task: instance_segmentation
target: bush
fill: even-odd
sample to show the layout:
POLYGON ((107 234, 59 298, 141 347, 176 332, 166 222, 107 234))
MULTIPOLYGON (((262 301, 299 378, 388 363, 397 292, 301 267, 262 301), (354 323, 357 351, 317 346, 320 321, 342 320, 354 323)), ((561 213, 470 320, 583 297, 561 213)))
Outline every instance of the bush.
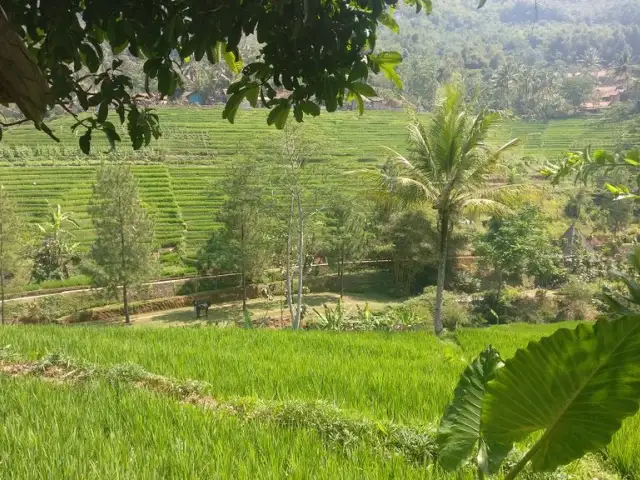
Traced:
POLYGON ((479 321, 491 324, 500 324, 517 322, 540 323, 569 320, 594 319, 597 313, 596 303, 597 287, 581 281, 574 276, 565 287, 558 291, 555 295, 544 289, 538 289, 533 293, 512 288, 505 288, 498 299, 496 291, 490 291, 474 297, 473 302, 473 313, 479 321))
POLYGON ((481 279, 474 275, 468 270, 459 270, 455 272, 454 277, 451 283, 452 290, 463 292, 469 294, 478 293, 481 289, 481 279))
POLYGON ((599 290, 597 286, 585 282, 577 277, 570 277, 567 283, 558 293, 557 301, 558 311, 555 319, 558 321, 567 320, 591 320, 595 318, 597 314, 597 297, 599 290))
MULTIPOLYGON (((442 312, 444 326, 448 329, 452 330, 459 326, 469 325, 471 322, 468 300, 462 297, 456 295, 449 291, 445 291, 442 312)), ((418 313, 426 319, 432 324, 433 322, 433 316, 435 309, 435 303, 437 287, 433 286, 429 286, 424 289, 423 294, 406 302, 406 304, 416 309, 418 313)))

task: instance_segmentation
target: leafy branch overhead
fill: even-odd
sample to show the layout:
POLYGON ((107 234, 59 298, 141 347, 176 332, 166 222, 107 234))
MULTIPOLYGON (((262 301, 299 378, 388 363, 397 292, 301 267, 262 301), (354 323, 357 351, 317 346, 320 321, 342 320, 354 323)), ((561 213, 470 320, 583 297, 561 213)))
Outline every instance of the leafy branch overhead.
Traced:
POLYGON ((597 174, 608 174, 614 171, 624 171, 635 177, 636 186, 606 184, 606 189, 618 199, 636 199, 640 198, 637 192, 640 187, 640 151, 636 149, 623 152, 611 153, 601 149, 593 151, 589 147, 581 151, 568 153, 562 161, 547 165, 540 173, 545 176, 555 185, 567 178, 573 176, 576 183, 581 182, 585 184, 597 174))
MULTIPOLYGON (((43 121, 46 110, 56 104, 77 118, 74 128, 81 128, 80 145, 84 153, 89 152, 94 131, 102 131, 113 148, 120 139, 113 118, 124 124, 134 149, 138 149, 160 135, 158 119, 153 112, 140 107, 133 90, 132 78, 121 69, 123 55, 146 59, 143 68, 148 90, 155 86, 161 95, 171 95, 181 84, 180 66, 193 61, 224 62, 240 77, 228 90, 228 100, 223 116, 233 123, 238 107, 243 101, 273 109, 267 121, 282 129, 290 112, 301 122, 305 115, 318 116, 322 104, 330 113, 353 98, 362 107, 362 97, 376 93, 366 84, 369 71, 384 74, 400 87, 401 83, 395 69, 402 59, 397 52, 375 52, 378 22, 397 32, 393 11, 398 0, 334 0, 326 2, 307 0, 205 2, 201 0, 121 0, 106 2, 99 0, 52 0, 36 3, 19 0, 5 0, 1 3, 7 16, 0 14, 0 102, 18 104, 26 119, 53 136, 43 121), (255 35, 261 46, 257 60, 243 67, 239 47, 242 36, 255 35), (108 63, 105 54, 111 52, 115 59, 108 63), (276 95, 277 90, 290 92, 287 96, 276 95), (90 112, 89 116, 80 116, 79 112, 90 112)), ((431 0, 403 0, 417 11, 431 12, 431 0)))

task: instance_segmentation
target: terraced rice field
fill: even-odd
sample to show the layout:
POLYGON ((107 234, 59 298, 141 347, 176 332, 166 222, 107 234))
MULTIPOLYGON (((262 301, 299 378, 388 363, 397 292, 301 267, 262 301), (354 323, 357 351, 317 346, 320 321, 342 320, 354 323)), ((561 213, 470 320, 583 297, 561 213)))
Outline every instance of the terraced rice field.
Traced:
MULTIPOLYGON (((184 245, 187 255, 193 255, 215 226, 212 216, 223 200, 215 185, 225 177, 228 166, 250 156, 270 163, 277 151, 281 133, 266 125, 266 111, 246 109, 239 113, 234 126, 222 120, 220 107, 160 108, 163 136, 149 147, 133 154, 125 143, 119 149, 119 154, 128 156, 135 164, 134 171, 140 182, 142 197, 153 213, 157 226, 156 235, 160 244, 167 247, 184 245)), ((57 145, 46 136, 30 127, 20 127, 6 131, 0 146, 0 182, 15 195, 22 211, 30 222, 41 222, 50 205, 61 204, 65 210, 75 212, 82 227, 75 235, 85 249, 94 238, 86 211, 96 164, 107 160, 105 140, 95 135, 92 156, 86 157, 79 151, 76 138, 69 128, 70 122, 64 118, 50 122, 51 126, 62 142, 57 145)), ((357 176, 344 176, 345 171, 373 168, 383 162, 388 153, 384 146, 403 152, 406 148, 405 126, 408 116, 402 111, 370 111, 360 118, 355 112, 336 112, 305 121, 302 132, 313 141, 312 159, 329 167, 317 182, 333 187, 356 190, 367 187, 357 176)), ((541 162, 548 158, 557 158, 564 151, 589 145, 610 148, 619 141, 621 127, 614 124, 604 124, 596 118, 540 122, 504 121, 491 137, 492 143, 500 144, 514 137, 522 139, 515 156, 534 156, 541 162)), ((163 256, 166 267, 179 263, 179 256, 171 251, 163 256)))

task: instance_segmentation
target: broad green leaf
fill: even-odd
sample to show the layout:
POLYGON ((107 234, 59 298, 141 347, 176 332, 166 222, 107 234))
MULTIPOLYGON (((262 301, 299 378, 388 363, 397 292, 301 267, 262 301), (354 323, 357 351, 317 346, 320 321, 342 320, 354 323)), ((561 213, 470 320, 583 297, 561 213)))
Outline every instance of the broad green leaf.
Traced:
POLYGON ((581 324, 574 330, 562 329, 517 351, 514 357, 506 362, 488 385, 483 405, 483 436, 491 444, 512 444, 523 440, 534 432, 544 432, 528 454, 534 471, 551 471, 576 459, 588 452, 596 451, 608 444, 623 420, 637 412, 640 391, 640 315, 626 315, 614 320, 600 320, 595 325, 581 324))
POLYGON ((399 26, 395 19, 391 13, 385 10, 380 16, 378 20, 381 24, 385 26, 397 34, 400 30, 399 26))
POLYGON ((174 77, 173 72, 170 67, 164 66, 158 69, 158 89, 162 94, 167 95, 171 95, 175 89, 175 81, 174 77))
POLYGON ((398 89, 403 89, 403 84, 401 79, 397 72, 396 73, 395 66, 388 64, 380 64, 380 68, 385 77, 392 81, 398 89))
POLYGON ((604 150, 601 149, 597 150, 593 153, 593 159, 596 163, 601 165, 605 163, 610 155, 604 150))
POLYGON ((466 460, 470 457, 475 447, 478 446, 478 464, 486 473, 495 471, 510 449, 492 448, 483 441, 481 434, 482 401, 487 383, 494 377, 496 370, 502 366, 502 361, 498 352, 489 345, 464 371, 454 392, 454 399, 448 407, 440 423, 437 440, 439 448, 439 463, 446 470, 455 470, 466 460))
POLYGON ((376 97, 377 95, 374 89, 369 85, 364 83, 358 82, 354 82, 350 84, 348 88, 352 91, 369 98, 376 97))
POLYGON ((257 105, 258 98, 259 92, 259 86, 257 85, 251 85, 245 89, 245 94, 246 98, 250 104, 254 109, 257 105))
POLYGON ((222 115, 223 119, 227 119, 230 123, 234 123, 236 113, 245 96, 246 88, 231 95, 227 101, 222 115))
POLYGON ((368 68, 365 62, 360 61, 355 63, 348 75, 348 80, 351 82, 362 79, 366 80, 368 76, 368 68))
POLYGON ((397 52, 388 51, 379 53, 379 54, 370 56, 371 61, 375 63, 383 74, 395 84, 397 88, 402 89, 402 82, 395 69, 402 61, 402 56, 397 52))
POLYGON ((281 103, 272 109, 269 114, 267 120, 268 125, 275 125, 277 129, 283 129, 286 123, 291 107, 287 101, 286 103, 281 103))
POLYGON ((385 51, 373 56, 375 62, 379 64, 387 63, 390 64, 400 64, 402 61, 402 57, 400 53, 392 51, 385 51))
POLYGON ((86 132, 79 138, 79 144, 80 148, 83 153, 88 155, 90 153, 90 149, 91 139, 92 129, 88 128, 86 132))
POLYGON ((626 153, 626 160, 628 163, 630 159, 632 162, 636 162, 636 164, 640 164, 640 151, 636 150, 631 150, 626 153))
POLYGON ((108 116, 108 109, 109 105, 108 101, 103 101, 99 106, 97 115, 97 119, 99 123, 104 123, 106 120, 108 116))
POLYGON ((301 107, 304 112, 305 113, 312 116, 319 116, 321 112, 319 105, 318 106, 315 102, 308 100, 303 102, 302 101, 301 107))
POLYGON ((229 69, 235 74, 239 74, 243 68, 243 64, 241 60, 236 58, 235 54, 232 52, 227 50, 227 44, 221 41, 217 41, 215 45, 214 54, 214 61, 211 63, 216 63, 223 59, 226 63, 229 69))
POLYGON ((618 194, 620 193, 620 189, 617 187, 608 183, 606 183, 605 186, 608 191, 613 194, 618 194))
POLYGON ((354 91, 352 91, 348 94, 347 99, 347 101, 355 101, 358 109, 359 115, 363 115, 364 113, 364 102, 362 96, 358 93, 354 91))
POLYGON ((116 142, 122 141, 121 139, 117 132, 116 133, 115 126, 110 122, 105 122, 102 128, 105 135, 110 146, 110 150, 115 150, 116 146, 116 142))
POLYGON ((100 66, 100 61, 98 55, 92 46, 84 43, 79 45, 79 51, 82 62, 92 73, 96 72, 100 66))
POLYGON ((334 77, 326 77, 324 81, 324 93, 323 97, 327 111, 332 112, 336 110, 338 105, 337 100, 337 96, 338 92, 337 90, 336 81, 334 77))

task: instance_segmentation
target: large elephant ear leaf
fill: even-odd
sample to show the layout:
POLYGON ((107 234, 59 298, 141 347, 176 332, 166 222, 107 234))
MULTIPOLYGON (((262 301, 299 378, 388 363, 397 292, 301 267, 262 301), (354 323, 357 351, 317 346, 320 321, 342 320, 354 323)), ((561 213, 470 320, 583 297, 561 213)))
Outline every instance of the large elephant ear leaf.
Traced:
POLYGON ((456 470, 462 462, 468 459, 477 445, 478 447, 478 463, 481 469, 487 472, 494 472, 510 449, 498 446, 488 446, 481 437, 481 424, 482 404, 486 386, 493 377, 495 373, 502 365, 502 361, 498 352, 489 345, 464 371, 454 392, 454 399, 448 407, 440 423, 437 440, 439 448, 439 464, 446 470, 456 470))
MULTIPOLYGON (((544 432, 528 453, 521 460, 515 470, 522 467, 531 459, 533 471, 551 471, 609 443, 614 433, 620 428, 622 420, 637 412, 640 395, 640 315, 626 315, 613 320, 601 320, 593 326, 581 324, 575 330, 561 329, 550 336, 529 344, 525 349, 518 350, 513 358, 507 361, 488 384, 484 399, 482 419, 483 434, 488 443, 511 443, 523 440, 530 434, 537 431, 544 432)), ((513 471, 506 478, 513 478, 518 471, 513 471)))

